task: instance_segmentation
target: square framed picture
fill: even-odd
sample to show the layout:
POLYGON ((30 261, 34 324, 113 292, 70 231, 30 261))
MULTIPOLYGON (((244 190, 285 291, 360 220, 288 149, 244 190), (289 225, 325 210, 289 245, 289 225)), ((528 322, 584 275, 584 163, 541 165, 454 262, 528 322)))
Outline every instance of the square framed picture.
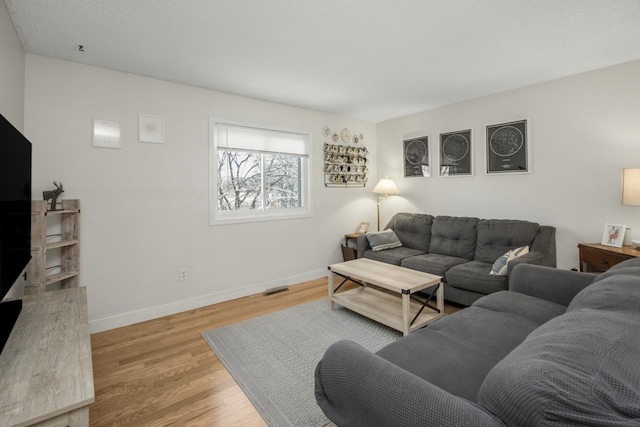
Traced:
POLYGON ((164 118, 159 116, 155 116, 139 114, 139 141, 142 142, 160 144, 164 144, 164 118))
POLYGON ((92 146, 102 148, 117 149, 121 149, 121 142, 120 137, 121 133, 120 128, 120 123, 117 121, 93 118, 92 125, 93 123, 92 132, 92 146))
POLYGON ((606 224, 601 244, 603 245, 621 248, 623 246, 624 236, 626 229, 626 225, 612 224, 606 224))
POLYGON ((486 174, 493 174, 516 173, 526 173, 530 172, 529 157, 530 142, 528 136, 528 119, 486 126, 486 174))
POLYGON ((450 176, 469 176, 473 175, 472 164, 472 148, 471 139, 472 129, 450 132, 440 134, 439 143, 439 153, 440 157, 439 172, 439 176, 447 177, 450 176))
POLYGON ((420 136, 422 137, 409 138, 403 140, 404 174, 405 177, 430 177, 431 175, 429 151, 429 136, 420 136))

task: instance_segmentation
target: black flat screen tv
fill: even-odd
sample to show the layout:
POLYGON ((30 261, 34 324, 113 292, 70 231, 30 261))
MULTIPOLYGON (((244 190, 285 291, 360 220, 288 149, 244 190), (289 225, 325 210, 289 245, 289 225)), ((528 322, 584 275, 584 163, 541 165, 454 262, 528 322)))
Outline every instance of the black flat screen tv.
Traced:
MULTIPOLYGON (((32 147, 30 142, 0 113, 0 302, 4 298, 27 265, 31 257, 31 193, 32 147)), ((0 303, 0 352, 2 351, 22 307, 22 301, 18 299, 6 302, 0 303)))

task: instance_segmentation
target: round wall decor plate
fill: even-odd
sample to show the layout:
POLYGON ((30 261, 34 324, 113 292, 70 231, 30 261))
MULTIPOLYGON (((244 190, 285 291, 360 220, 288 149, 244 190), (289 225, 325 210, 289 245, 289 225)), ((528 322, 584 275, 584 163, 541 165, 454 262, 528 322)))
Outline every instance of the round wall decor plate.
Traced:
POLYGON ((348 143, 351 139, 351 135, 350 132, 347 128, 344 128, 341 132, 341 137, 343 141, 348 143))

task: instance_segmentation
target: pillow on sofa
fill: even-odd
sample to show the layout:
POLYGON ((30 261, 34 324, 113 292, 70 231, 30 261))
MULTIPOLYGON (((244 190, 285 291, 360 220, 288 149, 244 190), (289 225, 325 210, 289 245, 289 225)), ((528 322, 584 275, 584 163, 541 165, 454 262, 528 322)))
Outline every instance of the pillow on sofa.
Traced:
POLYGON ((511 260, 524 255, 529 252, 529 246, 524 246, 510 251, 508 251, 496 260, 493 265, 491 270, 490 275, 506 276, 508 271, 508 262, 511 260))
POLYGON ((369 232, 366 236, 373 251, 380 251, 386 249, 394 248, 403 246, 399 239, 395 233, 392 229, 382 231, 378 232, 369 232))

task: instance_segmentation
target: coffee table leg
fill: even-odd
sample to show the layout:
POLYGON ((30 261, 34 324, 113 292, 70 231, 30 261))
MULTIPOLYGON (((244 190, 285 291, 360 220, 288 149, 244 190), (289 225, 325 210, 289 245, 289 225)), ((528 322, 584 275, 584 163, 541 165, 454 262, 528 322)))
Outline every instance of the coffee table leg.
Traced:
POLYGON ((410 331, 410 291, 403 288, 402 293, 402 320, 403 336, 409 335, 410 331))
POLYGON ((440 313, 440 317, 444 316, 444 284, 441 280, 439 287, 437 291, 437 295, 436 299, 437 307, 440 313))
POLYGON ((330 309, 333 309, 334 307, 333 297, 334 293, 334 276, 333 272, 329 269, 328 278, 328 291, 329 305, 330 309))

